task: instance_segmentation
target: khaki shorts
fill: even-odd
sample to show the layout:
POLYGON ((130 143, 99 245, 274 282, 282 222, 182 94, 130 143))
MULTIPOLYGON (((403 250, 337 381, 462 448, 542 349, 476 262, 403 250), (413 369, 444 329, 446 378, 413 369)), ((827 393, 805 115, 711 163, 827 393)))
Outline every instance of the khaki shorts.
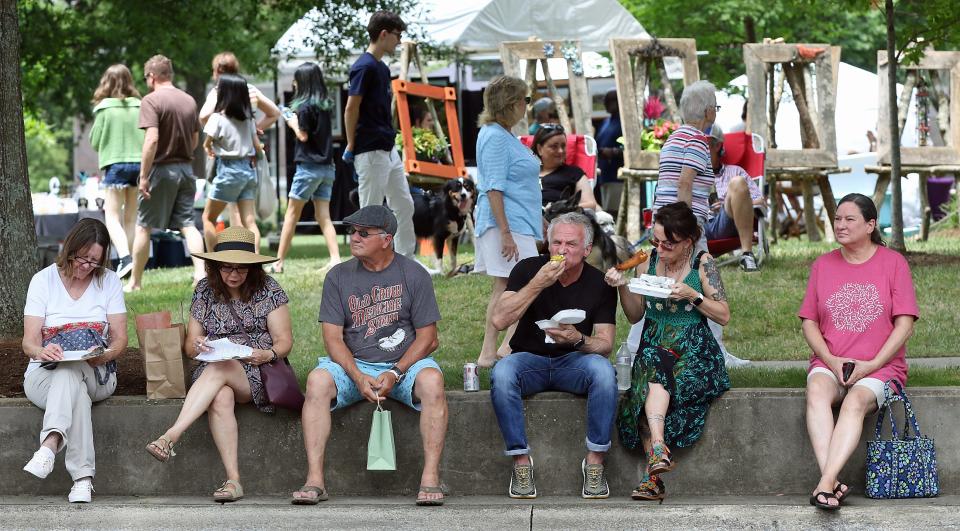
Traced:
MULTIPOLYGON (((868 389, 875 394, 878 408, 882 407, 885 399, 885 390, 886 384, 879 379, 866 377, 859 380, 852 387, 863 387, 868 389)), ((828 369, 821 367, 814 367, 808 374, 807 381, 814 374, 821 373, 831 377, 838 387, 840 391, 841 398, 844 397, 848 389, 840 384, 835 374, 828 369)))
POLYGON ((177 229, 194 226, 194 200, 196 192, 196 182, 190 163, 155 164, 152 168, 149 177, 150 182, 149 187, 151 197, 147 200, 141 193, 139 199, 137 224, 142 227, 161 229, 177 229))

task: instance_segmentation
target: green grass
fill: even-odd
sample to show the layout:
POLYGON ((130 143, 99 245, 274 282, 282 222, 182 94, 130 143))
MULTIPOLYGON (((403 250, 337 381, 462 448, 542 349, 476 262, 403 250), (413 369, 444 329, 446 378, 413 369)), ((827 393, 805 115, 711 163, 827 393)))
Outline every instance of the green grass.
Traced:
MULTIPOLYGON (((732 320, 725 330, 724 338, 729 351, 741 357, 757 360, 803 360, 808 358, 808 350, 800 333, 796 314, 804 293, 810 264, 815 258, 834 246, 790 240, 772 246, 772 253, 761 272, 747 276, 734 266, 723 267, 722 273, 730 302, 732 320)), ((914 335, 908 344, 908 357, 938 357, 960 355, 960 312, 956 311, 960 290, 960 239, 940 237, 935 232, 929 242, 908 242, 909 256, 921 313, 914 335)), ((482 340, 484 316, 492 280, 480 275, 435 279, 434 286, 443 319, 439 322, 440 348, 434 357, 444 370, 448 388, 461 388, 463 363, 476 360, 482 340)), ((321 236, 298 235, 285 265, 285 273, 275 277, 289 295, 295 346, 290 358, 301 379, 315 366, 317 356, 325 355, 317 319, 323 280, 315 272, 327 262, 327 252, 321 236)), ((143 291, 126 296, 130 314, 169 310, 177 316, 182 303, 184 317, 188 316, 192 292, 190 267, 147 271, 143 291)), ((730 372, 734 387, 803 387, 804 370, 779 371, 748 369, 730 372)), ((910 385, 960 385, 960 373, 956 371, 912 369, 910 385)), ((626 339, 630 324, 618 311, 617 344, 626 339)), ((472 248, 461 249, 460 263, 473 262, 472 248)), ((128 324, 132 347, 137 343, 132 317, 128 324)), ((488 376, 484 370, 481 374, 482 385, 486 388, 488 376)), ((341 256, 349 256, 349 249, 342 244, 341 256)))

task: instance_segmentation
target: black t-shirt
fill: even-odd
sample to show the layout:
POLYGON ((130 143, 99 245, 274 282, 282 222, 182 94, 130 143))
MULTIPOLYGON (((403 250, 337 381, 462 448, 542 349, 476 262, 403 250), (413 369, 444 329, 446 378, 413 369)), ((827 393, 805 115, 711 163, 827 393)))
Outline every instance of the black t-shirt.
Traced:
MULTIPOLYGON (((566 309, 582 309, 586 314, 585 320, 574 327, 586 336, 592 335, 595 324, 616 324, 617 290, 605 283, 603 273, 589 264, 584 264, 583 270, 578 280, 566 287, 557 282, 543 290, 531 304, 520 319, 509 346, 515 352, 528 352, 549 357, 558 357, 573 351, 572 345, 547 344, 545 341, 546 333, 536 325, 536 321, 552 318, 558 311, 566 309)), ((526 286, 549 259, 546 254, 521 260, 513 269, 508 279, 506 290, 516 292, 526 286)))
POLYGON ((383 62, 378 60, 368 52, 364 52, 351 67, 349 73, 349 96, 362 96, 353 149, 354 155, 375 150, 392 150, 395 142, 395 131, 392 125, 391 101, 392 97, 390 69, 383 62))
POLYGON ((542 193, 542 200, 544 206, 552 202, 558 201, 563 198, 563 194, 566 189, 571 196, 576 190, 576 184, 585 174, 583 170, 577 166, 563 164, 551 173, 541 177, 542 193))
POLYGON ((307 133, 307 142, 295 141, 295 162, 307 162, 321 164, 330 164, 332 160, 332 148, 331 121, 330 112, 322 110, 318 104, 311 102, 304 102, 297 110, 298 123, 300 130, 307 133))

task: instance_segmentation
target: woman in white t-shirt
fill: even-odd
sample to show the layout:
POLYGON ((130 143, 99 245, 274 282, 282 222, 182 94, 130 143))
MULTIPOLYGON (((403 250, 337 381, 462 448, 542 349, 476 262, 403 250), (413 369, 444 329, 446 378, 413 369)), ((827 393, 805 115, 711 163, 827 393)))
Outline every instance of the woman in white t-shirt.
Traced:
POLYGON ((109 259, 110 239, 106 226, 100 221, 88 218, 79 221, 68 234, 56 262, 33 276, 27 294, 24 316, 23 350, 30 359, 24 378, 24 391, 29 400, 45 411, 40 437, 41 445, 23 469, 43 480, 52 471, 56 452, 65 450, 65 466, 74 482, 68 497, 69 502, 90 502, 95 471, 91 405, 112 395, 117 386, 116 360, 127 347, 127 321, 121 281, 115 272, 106 268, 109 259), (69 361, 78 351, 100 352, 98 356, 69 361))

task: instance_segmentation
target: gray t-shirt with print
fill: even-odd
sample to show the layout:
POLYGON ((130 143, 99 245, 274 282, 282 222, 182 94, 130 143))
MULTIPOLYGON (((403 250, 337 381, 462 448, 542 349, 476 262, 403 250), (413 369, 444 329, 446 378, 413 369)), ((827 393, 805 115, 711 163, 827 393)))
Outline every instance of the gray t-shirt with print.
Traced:
POLYGON ((344 342, 357 359, 377 363, 392 363, 400 359, 415 339, 415 329, 427 326, 440 320, 440 314, 430 276, 423 267, 402 255, 396 254, 391 264, 381 272, 369 271, 355 258, 335 266, 329 271, 324 282, 318 321, 343 326, 344 342))

